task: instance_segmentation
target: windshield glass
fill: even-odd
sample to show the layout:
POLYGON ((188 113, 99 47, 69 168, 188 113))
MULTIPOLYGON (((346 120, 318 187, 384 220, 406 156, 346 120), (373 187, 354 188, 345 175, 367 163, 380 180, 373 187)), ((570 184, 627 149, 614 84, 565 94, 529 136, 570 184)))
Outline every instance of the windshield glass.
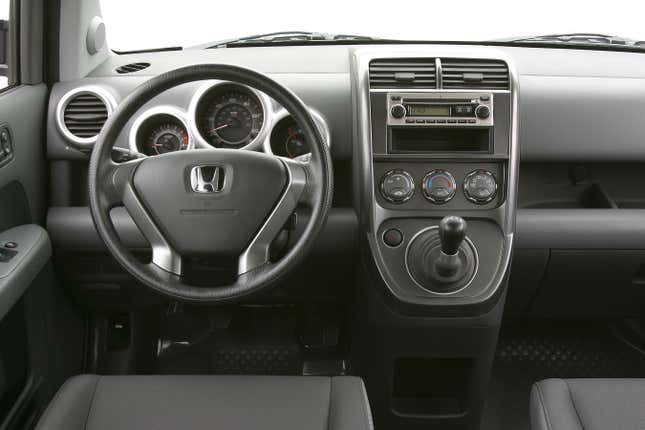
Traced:
MULTIPOLYGON (((614 0, 609 7, 564 0, 545 0, 530 3, 506 0, 473 1, 469 0, 453 3, 426 1, 389 2, 373 0, 326 0, 322 3, 297 0, 268 0, 228 1, 196 0, 101 0, 102 13, 106 24, 108 45, 115 51, 125 51, 173 47, 210 46, 218 42, 259 34, 297 30, 330 34, 367 36, 384 39, 442 41, 482 41, 525 38, 533 36, 576 33, 611 35, 629 39, 629 45, 639 47, 635 41, 645 40, 645 27, 638 9, 645 9, 636 2, 624 0, 614 0)), ((607 41, 583 38, 537 40, 541 42, 599 44, 607 41)))

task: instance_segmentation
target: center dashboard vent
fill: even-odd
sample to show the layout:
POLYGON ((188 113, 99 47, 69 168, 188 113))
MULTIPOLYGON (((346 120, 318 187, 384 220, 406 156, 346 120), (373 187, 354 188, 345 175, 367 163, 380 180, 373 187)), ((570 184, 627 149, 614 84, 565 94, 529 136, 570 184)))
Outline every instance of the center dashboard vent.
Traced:
POLYGON ((509 72, 508 65, 503 61, 499 60, 442 58, 441 63, 442 86, 446 89, 480 89, 503 90, 509 89, 509 72))
POLYGON ((395 89, 402 88, 434 89, 437 87, 436 64, 435 59, 431 58, 408 58, 404 59, 378 59, 370 61, 369 70, 370 89, 395 89))
POLYGON ((72 96, 67 103, 62 112, 62 121, 65 130, 75 138, 82 140, 90 140, 95 138, 99 134, 109 115, 108 106, 106 102, 95 93, 87 92, 81 92, 72 96))
POLYGON ((132 63, 128 64, 118 67, 115 69, 117 73, 121 74, 125 74, 137 72, 145 69, 149 67, 150 67, 151 64, 146 62, 139 62, 135 63, 132 63))

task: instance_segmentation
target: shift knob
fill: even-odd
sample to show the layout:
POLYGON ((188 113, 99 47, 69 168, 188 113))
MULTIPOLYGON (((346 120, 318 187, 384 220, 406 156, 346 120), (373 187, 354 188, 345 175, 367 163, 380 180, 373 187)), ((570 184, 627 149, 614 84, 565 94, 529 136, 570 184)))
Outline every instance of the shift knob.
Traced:
POLYGON ((441 249, 444 254, 449 256, 456 255, 466 235, 467 225, 466 221, 462 218, 458 216, 447 216, 442 219, 439 225, 439 234, 441 242, 441 249))

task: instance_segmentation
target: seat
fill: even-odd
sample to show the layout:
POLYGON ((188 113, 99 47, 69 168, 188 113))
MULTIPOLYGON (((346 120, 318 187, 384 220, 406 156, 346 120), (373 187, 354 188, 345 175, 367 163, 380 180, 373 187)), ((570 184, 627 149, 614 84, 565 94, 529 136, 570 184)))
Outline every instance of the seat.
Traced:
POLYGON ((535 383, 532 389, 530 402, 531 430, 574 430, 641 429, 645 421, 645 379, 548 379, 535 383))
POLYGON ((36 430, 175 430, 179 429, 202 430, 211 429, 314 430, 368 430, 373 428, 370 410, 362 380, 354 377, 246 376, 111 376, 81 375, 69 379, 58 392, 41 418, 36 430))

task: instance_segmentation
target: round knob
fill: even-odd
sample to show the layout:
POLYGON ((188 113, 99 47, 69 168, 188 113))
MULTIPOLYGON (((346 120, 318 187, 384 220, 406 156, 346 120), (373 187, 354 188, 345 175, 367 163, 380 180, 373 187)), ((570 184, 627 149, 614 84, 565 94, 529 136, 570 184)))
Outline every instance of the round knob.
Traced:
POLYGON ((491 112, 489 107, 485 105, 478 105, 475 111, 476 116, 481 119, 485 119, 489 117, 491 112))
POLYGON ((486 170, 474 170, 465 177, 463 187, 465 197, 470 201, 477 204, 484 204, 493 200, 497 193, 497 182, 493 174, 486 170))
POLYGON ((410 174, 405 171, 399 170, 393 170, 386 173, 381 181, 381 193, 384 199, 392 203, 398 204, 406 202, 413 196, 415 188, 414 181, 410 174))
POLYGON ((443 204, 448 202, 455 196, 457 188, 456 182, 453 176, 450 172, 441 169, 437 169, 429 172, 423 179, 423 192, 426 199, 435 204, 443 204))
POLYGON ((405 107, 401 104, 396 104, 391 107, 391 112, 390 110, 392 117, 393 117, 397 119, 403 118, 406 114, 407 112, 405 107))

